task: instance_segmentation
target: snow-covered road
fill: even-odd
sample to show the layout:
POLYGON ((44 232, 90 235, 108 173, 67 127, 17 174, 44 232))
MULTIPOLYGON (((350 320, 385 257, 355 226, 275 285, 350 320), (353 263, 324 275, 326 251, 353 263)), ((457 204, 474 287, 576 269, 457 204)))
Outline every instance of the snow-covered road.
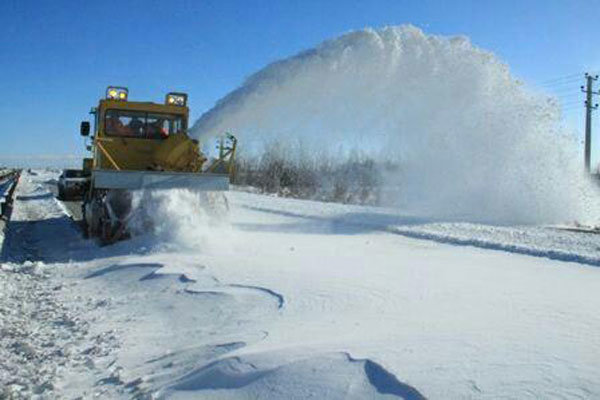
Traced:
POLYGON ((600 304, 600 236, 538 227, 498 227, 450 222, 434 222, 400 216, 389 210, 284 199, 237 192, 228 194, 231 206, 229 223, 213 226, 203 218, 189 219, 183 204, 165 203, 170 218, 161 219, 162 233, 154 237, 148 235, 102 248, 83 238, 48 189, 51 174, 22 175, 12 219, 3 248, 5 260, 0 273, 0 312, 2 323, 0 384, 15 397, 68 398, 86 397, 115 398, 299 399, 432 398, 600 398, 600 316, 597 311, 600 304))

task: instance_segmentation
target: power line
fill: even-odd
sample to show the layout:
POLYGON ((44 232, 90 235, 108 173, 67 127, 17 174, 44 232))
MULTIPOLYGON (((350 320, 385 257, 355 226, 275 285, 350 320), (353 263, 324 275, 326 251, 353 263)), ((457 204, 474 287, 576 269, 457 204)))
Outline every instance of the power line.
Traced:
POLYGON ((583 74, 580 72, 578 73, 570 74, 568 75, 555 78, 539 82, 538 83, 539 85, 543 85, 550 84, 555 82, 560 81, 567 79, 572 79, 575 77, 579 77, 583 74))
POLYGON ((547 93, 548 96, 552 96, 560 101, 570 101, 575 97, 579 98, 580 94, 580 92, 565 92, 561 94, 559 93, 547 93))
POLYGON ((541 94, 549 98, 561 99, 566 98, 572 97, 576 95, 580 95, 580 93, 578 90, 577 92, 573 91, 553 92, 548 91, 546 92, 542 92, 541 94))
POLYGON ((573 107, 561 109, 559 115, 564 117, 567 116, 577 116, 577 119, 579 119, 580 113, 581 108, 577 106, 571 106, 573 107))
POLYGON ((557 93, 553 92, 547 92, 546 95, 555 97, 556 98, 560 100, 561 99, 573 97, 577 95, 580 95, 580 91, 579 93, 575 92, 561 92, 557 93))
POLYGON ((568 102, 560 103, 561 107, 582 106, 582 110, 585 106, 585 102, 583 101, 570 101, 568 102))
POLYGON ((544 87, 559 87, 569 85, 580 80, 582 78, 580 77, 576 77, 566 80, 548 83, 542 83, 538 84, 539 86, 544 87))
POLYGON ((568 112, 578 110, 584 110, 584 106, 583 108, 581 104, 571 104, 573 105, 565 106, 561 107, 561 111, 564 112, 568 112))
POLYGON ((558 96, 557 98, 560 104, 564 104, 572 102, 577 101, 578 104, 583 104, 579 99, 580 93, 573 93, 575 94, 571 94, 563 96, 558 96))
MULTIPOLYGON (((567 84, 571 82, 578 81, 582 75, 585 76, 584 72, 579 72, 570 74, 534 83, 538 86, 559 86, 567 84)), ((600 71, 593 71, 587 73, 590 75, 597 75, 600 71)))

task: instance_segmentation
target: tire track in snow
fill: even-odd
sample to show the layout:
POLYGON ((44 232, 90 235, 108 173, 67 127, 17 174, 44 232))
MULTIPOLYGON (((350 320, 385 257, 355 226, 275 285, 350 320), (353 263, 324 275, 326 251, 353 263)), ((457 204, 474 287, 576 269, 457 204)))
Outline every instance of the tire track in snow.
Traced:
POLYGON ((91 325, 84 312, 93 306, 81 300, 76 305, 63 303, 61 294, 66 288, 62 281, 56 279, 56 268, 47 265, 42 262, 55 258, 57 253, 65 253, 68 246, 58 246, 70 241, 72 232, 64 232, 70 225, 56 205, 51 194, 25 176, 17 186, 13 218, 7 226, 7 237, 3 244, 2 255, 3 261, 11 261, 1 265, 0 284, 4 289, 0 293, 0 317, 2 321, 0 332, 0 398, 63 398, 61 382, 65 375, 76 374, 80 378, 93 375, 99 369, 97 365, 102 357, 108 357, 116 346, 113 333, 105 332, 94 335, 90 330, 91 325))

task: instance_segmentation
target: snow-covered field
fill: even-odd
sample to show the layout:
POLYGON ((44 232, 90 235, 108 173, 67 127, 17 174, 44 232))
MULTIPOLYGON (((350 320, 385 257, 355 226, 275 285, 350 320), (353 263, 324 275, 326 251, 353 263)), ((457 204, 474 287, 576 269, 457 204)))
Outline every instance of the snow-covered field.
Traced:
POLYGON ((568 232, 546 227, 503 227, 427 220, 403 216, 391 210, 283 199, 238 192, 228 193, 231 209, 228 221, 218 224, 200 215, 189 218, 189 209, 178 203, 179 193, 156 203, 158 236, 145 235, 104 248, 84 239, 49 190, 50 172, 23 173, 3 250, 4 261, 0 273, 0 398, 173 398, 234 399, 501 398, 600 398, 600 290, 600 235, 568 232))

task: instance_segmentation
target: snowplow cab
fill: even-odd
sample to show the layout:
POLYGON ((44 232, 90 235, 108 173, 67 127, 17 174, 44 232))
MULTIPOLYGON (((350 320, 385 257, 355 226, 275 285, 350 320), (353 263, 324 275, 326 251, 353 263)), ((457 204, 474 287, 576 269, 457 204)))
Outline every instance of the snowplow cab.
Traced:
POLYGON ((109 87, 106 92, 106 98, 101 100, 95 111, 95 130, 93 162, 93 169, 114 170, 164 170, 186 172, 199 172, 205 159, 200 153, 197 143, 187 136, 189 110, 187 106, 187 95, 180 93, 168 93, 164 104, 128 101, 128 89, 120 87, 109 87), (174 152, 178 155, 178 163, 169 162, 168 156, 174 152))

